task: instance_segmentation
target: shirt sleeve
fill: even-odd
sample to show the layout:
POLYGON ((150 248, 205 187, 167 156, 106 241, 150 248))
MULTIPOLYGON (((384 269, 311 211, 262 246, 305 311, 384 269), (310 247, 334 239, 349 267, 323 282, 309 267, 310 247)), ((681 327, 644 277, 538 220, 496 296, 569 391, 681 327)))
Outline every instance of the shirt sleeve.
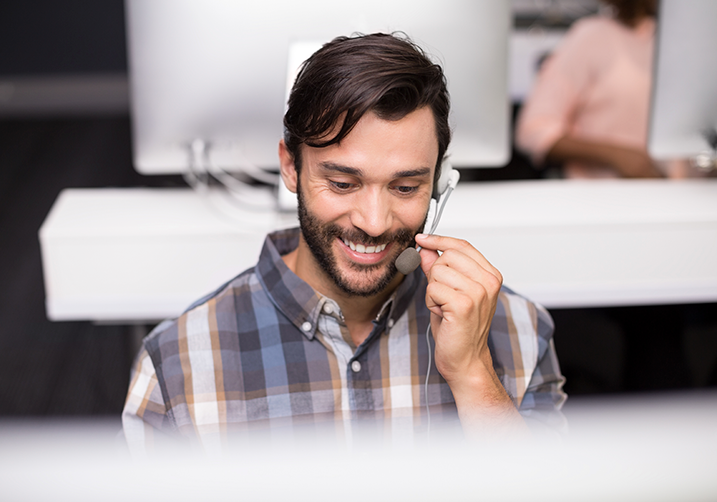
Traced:
POLYGON ((171 427, 171 423, 158 381, 154 366, 147 350, 143 349, 137 357, 131 376, 130 384, 122 416, 122 420, 124 435, 131 454, 136 458, 140 458, 155 450, 156 443, 171 427))
POLYGON ((549 314, 542 306, 536 305, 537 316, 538 356, 537 364, 531 376, 530 381, 520 405, 519 411, 528 425, 536 434, 564 436, 567 432, 567 421, 561 410, 563 405, 567 399, 567 395, 563 390, 565 379, 561 373, 553 339, 554 325, 552 319, 549 314))
POLYGON ((529 97, 524 103, 517 121, 515 142, 518 148, 531 156, 535 165, 541 165, 553 145, 570 131, 573 117, 577 112, 594 73, 594 66, 599 58, 600 40, 595 39, 601 24, 589 19, 577 22, 568 32, 557 48, 544 62, 529 97))
POLYGON ((533 432, 562 436, 567 432, 567 423, 561 409, 567 397, 562 388, 565 380, 560 371, 553 340, 554 323, 546 309, 503 287, 499 299, 491 328, 489 343, 495 370, 505 389, 512 398, 517 409, 533 432))

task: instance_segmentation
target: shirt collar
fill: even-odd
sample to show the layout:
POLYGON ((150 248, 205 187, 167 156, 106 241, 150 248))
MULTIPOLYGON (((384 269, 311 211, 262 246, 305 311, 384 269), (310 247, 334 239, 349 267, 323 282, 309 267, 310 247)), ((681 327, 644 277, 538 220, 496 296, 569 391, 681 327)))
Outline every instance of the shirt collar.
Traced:
MULTIPOLYGON (((289 269, 283 261, 282 256, 294 250, 298 246, 300 231, 297 227, 267 234, 256 269, 258 278, 273 304, 300 330, 310 339, 314 338, 321 310, 326 300, 289 269)), ((389 323, 395 322, 405 311, 410 303, 418 286, 426 279, 420 268, 406 276, 382 307, 377 317, 377 321, 387 318, 389 323)))

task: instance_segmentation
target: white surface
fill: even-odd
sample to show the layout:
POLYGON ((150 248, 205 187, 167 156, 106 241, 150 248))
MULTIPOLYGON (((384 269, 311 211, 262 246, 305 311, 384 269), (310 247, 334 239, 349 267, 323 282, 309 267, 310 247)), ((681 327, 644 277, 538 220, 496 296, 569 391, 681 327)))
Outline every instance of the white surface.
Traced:
MULTIPOLYGON (((506 285, 549 308, 699 302, 717 302, 717 180, 681 181, 572 181, 556 180, 474 184, 460 183, 448 203, 437 233, 469 239, 504 275, 506 285)), ((61 194, 40 230, 48 317, 54 320, 88 319, 102 321, 156 320, 178 315, 192 302, 256 263, 266 232, 295 225, 295 215, 248 213, 233 222, 211 210, 197 195, 187 190, 125 189, 69 189, 61 194)))
POLYGON ((295 216, 270 213, 235 213, 238 219, 232 220, 190 190, 112 189, 69 189, 62 192, 40 230, 48 318, 55 320, 86 319, 110 321, 123 320, 155 320, 181 313, 192 301, 209 292, 256 263, 267 230, 297 225, 295 216))
POLYGON ((569 401, 571 434, 562 443, 540 438, 528 443, 492 441, 475 445, 451 441, 433 431, 429 447, 418 438, 413 445, 403 437, 396 440, 362 434, 362 443, 351 448, 316 431, 308 437, 273 431, 269 441, 253 428, 251 437, 234 439, 224 456, 208 455, 180 444, 133 463, 116 439, 119 424, 94 421, 5 422, 0 429, 0 491, 6 501, 138 502, 143 501, 296 501, 300 502, 385 500, 395 502, 452 501, 551 502, 660 501, 700 502, 717 500, 714 454, 717 447, 717 399, 713 392, 693 395, 569 401), (356 482, 360 472, 369 482, 356 482))
POLYGON ((717 301, 717 180, 683 181, 649 180, 564 181, 560 180, 487 184, 470 186, 460 185, 447 207, 438 233, 466 238, 484 254, 503 274, 506 285, 548 307, 580 307, 717 301))

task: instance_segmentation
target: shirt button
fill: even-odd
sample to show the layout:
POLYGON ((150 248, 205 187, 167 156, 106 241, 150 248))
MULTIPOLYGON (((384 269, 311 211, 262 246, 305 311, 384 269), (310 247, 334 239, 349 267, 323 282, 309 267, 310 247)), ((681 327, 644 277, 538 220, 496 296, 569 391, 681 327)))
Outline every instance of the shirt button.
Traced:
POLYGON ((305 332, 307 332, 311 331, 312 327, 312 325, 309 321, 305 322, 301 325, 301 329, 305 332))
POLYGON ((361 364, 359 361, 355 360, 356 361, 353 361, 351 365, 351 369, 356 373, 360 372, 361 368, 361 364))
POLYGON ((323 309, 324 313, 329 315, 333 313, 334 310, 332 305, 329 303, 325 303, 323 307, 323 309))
POLYGON ((389 329, 393 327, 394 325, 394 321, 393 319, 389 319, 388 322, 388 327, 389 329))

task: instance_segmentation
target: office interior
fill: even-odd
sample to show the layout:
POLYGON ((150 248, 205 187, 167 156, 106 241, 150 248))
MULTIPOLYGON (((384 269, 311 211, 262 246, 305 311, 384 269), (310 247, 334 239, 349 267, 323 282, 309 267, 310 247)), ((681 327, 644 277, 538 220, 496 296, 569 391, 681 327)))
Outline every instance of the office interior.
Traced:
MULTIPOLYGON (((142 176, 133 167, 123 0, 7 0, 0 5, 0 126, 0 320, 0 418, 114 417, 119 423, 138 335, 150 326, 86 321, 51 321, 47 318, 38 231, 61 190, 68 188, 131 187, 187 187, 180 175, 142 176)), ((708 392, 717 385, 717 303, 550 309, 556 324, 555 341, 570 400, 633 394, 708 392)), ((598 10, 597 1, 530 2, 514 1, 514 28, 564 30, 580 17, 598 10)), ((560 165, 538 170, 527 157, 513 148, 509 164, 503 168, 465 171, 461 182, 487 183, 560 177, 560 165)), ((513 118, 521 108, 521 96, 513 97, 513 118)))

